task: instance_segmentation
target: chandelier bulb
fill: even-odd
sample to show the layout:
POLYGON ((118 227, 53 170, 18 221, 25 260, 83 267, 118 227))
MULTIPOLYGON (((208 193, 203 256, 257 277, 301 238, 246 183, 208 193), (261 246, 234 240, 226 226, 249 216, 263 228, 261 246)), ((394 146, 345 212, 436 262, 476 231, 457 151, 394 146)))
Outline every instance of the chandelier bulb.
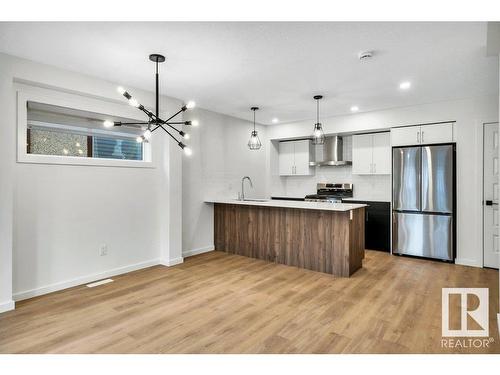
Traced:
POLYGON ((122 87, 120 85, 117 89, 118 93, 120 93, 122 95, 127 91, 122 87))
POLYGON ((186 104, 186 108, 188 109, 192 109, 195 108, 195 104, 196 105, 194 101, 190 101, 186 104))
POLYGON ((142 143, 144 141, 144 137, 143 136, 139 136, 136 138, 136 142, 138 143, 142 143))
POLYGON ((114 122, 113 122, 109 120, 105 120, 103 123, 103 126, 106 128, 110 128, 114 126, 114 122))
POLYGON ((135 107, 139 107, 139 103, 138 102, 135 98, 132 97, 130 98, 128 103, 132 106, 135 107))
POLYGON ((191 124, 193 127, 197 127, 199 125, 199 121, 197 120, 191 120, 191 124))
POLYGON ((152 133, 150 129, 148 129, 144 131, 143 136, 146 140, 149 140, 151 137, 152 133))

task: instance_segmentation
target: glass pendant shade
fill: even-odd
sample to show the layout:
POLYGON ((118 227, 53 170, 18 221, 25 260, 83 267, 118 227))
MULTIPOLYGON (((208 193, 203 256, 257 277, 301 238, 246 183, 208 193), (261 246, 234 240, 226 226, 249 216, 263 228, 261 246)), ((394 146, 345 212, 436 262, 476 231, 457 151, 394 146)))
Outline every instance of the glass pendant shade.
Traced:
POLYGON ((258 150, 260 149, 262 145, 260 139, 259 139, 257 131, 256 132, 255 130, 251 132, 251 136, 249 141, 248 142, 248 146, 250 150, 258 150))
POLYGON ((313 133, 312 143, 316 145, 319 145, 324 144, 325 138, 321 123, 316 123, 315 126, 313 133))
POLYGON ((315 101, 316 99, 317 109, 317 120, 314 126, 314 128, 312 138, 312 143, 316 145, 319 145, 324 144, 325 138, 324 133, 322 127, 322 125, 319 120, 319 101, 324 97, 321 95, 316 95, 313 97, 315 101))
POLYGON ((255 118, 255 111, 259 109, 258 107, 250 107, 253 112, 253 131, 251 132, 251 136, 249 140, 247 145, 250 150, 258 150, 260 149, 262 145, 260 140, 258 136, 258 132, 256 131, 255 118))

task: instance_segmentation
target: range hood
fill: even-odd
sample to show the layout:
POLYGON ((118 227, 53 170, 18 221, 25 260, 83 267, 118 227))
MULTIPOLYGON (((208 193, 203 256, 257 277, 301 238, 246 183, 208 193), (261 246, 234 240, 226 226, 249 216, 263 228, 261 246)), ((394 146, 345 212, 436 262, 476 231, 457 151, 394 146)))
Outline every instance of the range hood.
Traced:
POLYGON ((352 161, 343 160, 343 141, 342 137, 338 136, 326 136, 323 146, 323 160, 321 161, 310 162, 310 166, 340 166, 351 165, 352 161))

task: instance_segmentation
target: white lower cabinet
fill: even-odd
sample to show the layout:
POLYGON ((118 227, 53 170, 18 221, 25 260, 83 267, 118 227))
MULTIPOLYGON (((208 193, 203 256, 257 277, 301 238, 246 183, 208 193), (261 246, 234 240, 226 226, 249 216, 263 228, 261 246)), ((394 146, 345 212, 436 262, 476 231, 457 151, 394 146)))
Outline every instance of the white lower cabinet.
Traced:
POLYGON ((390 132, 385 132, 383 133, 379 133, 359 135, 354 135, 352 140, 353 144, 352 155, 352 174, 362 175, 391 174, 391 157, 390 132))
POLYGON ((296 141, 283 141, 279 143, 279 176, 305 176, 314 174, 314 168, 311 168, 309 163, 313 161, 312 156, 313 155, 312 144, 311 140, 300 140, 296 141))

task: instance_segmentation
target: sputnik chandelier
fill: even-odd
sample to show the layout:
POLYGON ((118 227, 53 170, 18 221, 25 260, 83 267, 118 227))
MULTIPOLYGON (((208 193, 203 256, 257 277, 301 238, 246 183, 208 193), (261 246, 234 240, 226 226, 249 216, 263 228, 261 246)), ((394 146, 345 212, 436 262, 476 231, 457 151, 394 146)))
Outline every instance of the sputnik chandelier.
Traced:
POLYGON ((108 128, 121 126, 145 129, 142 135, 138 136, 136 140, 140 143, 145 142, 149 142, 153 132, 159 129, 164 130, 178 145, 182 149, 186 155, 192 155, 192 150, 179 140, 172 133, 177 134, 184 139, 189 139, 189 134, 176 128, 175 126, 189 125, 196 126, 199 124, 196 120, 190 121, 171 121, 177 116, 182 113, 195 107, 195 103, 190 101, 181 107, 181 109, 165 120, 159 118, 159 63, 165 62, 165 56, 158 54, 151 54, 149 58, 155 65, 156 91, 155 101, 156 107, 154 113, 147 109, 141 104, 129 93, 123 87, 118 87, 117 91, 125 97, 130 105, 137 108, 148 116, 148 122, 114 122, 106 120, 103 125, 108 128))

